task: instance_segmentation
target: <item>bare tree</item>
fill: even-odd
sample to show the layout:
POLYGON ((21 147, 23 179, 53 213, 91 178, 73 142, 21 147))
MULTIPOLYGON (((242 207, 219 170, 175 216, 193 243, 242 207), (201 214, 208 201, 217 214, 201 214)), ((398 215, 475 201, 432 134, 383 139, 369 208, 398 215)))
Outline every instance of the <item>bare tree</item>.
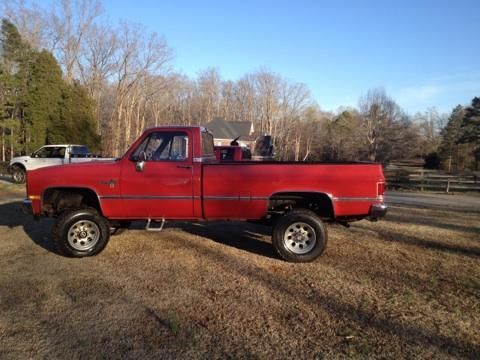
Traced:
POLYGON ((260 130, 273 135, 275 121, 278 120, 278 110, 282 81, 279 75, 263 69, 254 74, 259 106, 260 108, 260 130))
POLYGON ((262 127, 257 94, 257 91, 255 85, 255 76, 252 74, 248 74, 243 77, 235 84, 234 93, 234 100, 236 111, 233 118, 238 121, 246 121, 254 123, 257 131, 263 133, 265 132, 264 128, 262 127))
POLYGON ((141 26, 127 23, 122 23, 118 33, 119 46, 116 55, 117 60, 113 76, 115 80, 114 84, 115 90, 115 105, 110 117, 110 135, 114 136, 113 151, 117 154, 125 149, 132 139, 132 131, 136 134, 135 128, 141 127, 138 123, 140 116, 133 116, 140 113, 138 106, 144 106, 148 82, 147 77, 160 75, 169 71, 168 63, 171 59, 171 51, 164 40, 154 33, 149 36, 145 36, 145 31, 141 26), (123 138, 119 135, 123 132, 123 138))
POLYGON ((82 50, 83 44, 88 33, 94 25, 95 20, 99 17, 102 12, 101 3, 97 0, 59 0, 52 9, 50 17, 55 36, 53 39, 53 49, 56 56, 63 68, 67 82, 73 82, 74 78, 79 75, 78 70, 78 65, 81 60, 82 50))
POLYGON ((424 112, 418 113, 414 116, 414 120, 418 127, 418 133, 421 138, 420 151, 421 155, 425 156, 437 150, 440 144, 441 140, 441 129, 444 128, 446 122, 445 119, 445 115, 440 115, 436 108, 429 108, 424 112))
POLYGON ((201 112, 200 111, 201 122, 207 122, 212 121, 214 117, 218 117, 220 114, 221 83, 220 75, 217 69, 211 68, 199 72, 197 79, 197 87, 201 112))
POLYGON ((361 97, 359 103, 359 108, 363 118, 363 127, 365 132, 365 136, 368 144, 368 160, 375 161, 379 160, 378 152, 379 146, 386 134, 392 127, 393 122, 396 121, 401 113, 399 106, 386 94, 384 89, 372 89, 367 92, 367 94, 361 97))
POLYGON ((6 18, 16 25, 17 28, 23 39, 29 43, 34 49, 46 49, 51 52, 52 41, 51 40, 54 36, 52 29, 49 25, 49 18, 47 13, 36 4, 25 0, 10 0, 4 2, 0 8, 6 18))

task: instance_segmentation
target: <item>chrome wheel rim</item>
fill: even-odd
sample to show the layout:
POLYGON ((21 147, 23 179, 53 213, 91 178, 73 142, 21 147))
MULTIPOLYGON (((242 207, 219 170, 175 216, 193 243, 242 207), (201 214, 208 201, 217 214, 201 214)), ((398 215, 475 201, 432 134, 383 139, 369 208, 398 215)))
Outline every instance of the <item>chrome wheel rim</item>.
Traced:
POLYGON ((289 225, 285 231, 283 240, 286 248, 290 251, 295 254, 305 254, 309 252, 314 248, 317 241, 316 237, 316 233, 314 228, 308 224, 303 222, 296 222, 289 225))
POLYGON ((87 220, 81 220, 76 222, 69 228, 67 237, 69 245, 74 249, 80 251, 88 251, 92 249, 100 239, 100 229, 97 224, 91 221, 87 220))
POLYGON ((23 172, 19 170, 13 173, 13 177, 16 182, 22 182, 24 181, 24 177, 25 177, 23 172))

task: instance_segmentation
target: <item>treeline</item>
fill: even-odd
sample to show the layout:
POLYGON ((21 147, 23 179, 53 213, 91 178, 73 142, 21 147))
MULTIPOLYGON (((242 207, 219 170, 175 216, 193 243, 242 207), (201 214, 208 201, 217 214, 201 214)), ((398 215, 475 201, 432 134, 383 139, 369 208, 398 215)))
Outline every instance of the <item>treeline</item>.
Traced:
MULTIPOLYGON (((95 0, 60 0, 49 10, 30 4, 12 1, 5 5, 4 14, 17 28, 30 52, 50 56, 55 80, 61 78, 64 84, 60 89, 76 89, 77 94, 82 94, 81 99, 71 100, 70 121, 61 113, 48 114, 49 122, 43 122, 40 128, 45 128, 45 137, 40 131, 38 141, 57 141, 50 133, 64 134, 67 142, 73 142, 72 124, 82 124, 79 111, 89 115, 87 124, 78 127, 86 130, 89 138, 100 144, 91 132, 92 126, 100 137, 103 153, 119 156, 146 127, 163 124, 205 124, 217 117, 238 121, 252 121, 257 134, 273 134, 277 158, 285 160, 368 160, 387 162, 392 159, 409 158, 421 156, 432 159, 431 163, 443 166, 449 161, 451 171, 473 166, 476 143, 459 144, 468 140, 464 137, 447 135, 449 127, 460 126, 464 133, 463 118, 465 109, 456 115, 462 124, 450 124, 452 120, 432 109, 409 117, 383 89, 372 89, 360 98, 357 108, 344 108, 335 113, 322 111, 305 85, 286 80, 282 76, 267 69, 260 69, 247 74, 235 81, 222 79, 218 70, 213 68, 203 70, 193 79, 172 69, 172 51, 164 39, 137 24, 122 22, 116 26, 103 21, 101 3, 95 0), (64 75, 53 64, 56 58, 64 75), (445 142, 446 138, 452 139, 448 146, 445 142), (66 127, 60 132, 59 125, 66 127)), ((3 135, 7 144, 13 130, 12 145, 16 153, 28 144, 33 147, 32 137, 33 117, 24 124, 18 109, 13 116, 11 111, 4 111, 3 135)), ((67 105, 53 101, 62 109, 67 105)), ((50 98, 42 104, 52 103, 50 98)), ((81 142, 92 143, 85 138, 81 142)), ((13 75, 12 68, 6 72, 13 75)))

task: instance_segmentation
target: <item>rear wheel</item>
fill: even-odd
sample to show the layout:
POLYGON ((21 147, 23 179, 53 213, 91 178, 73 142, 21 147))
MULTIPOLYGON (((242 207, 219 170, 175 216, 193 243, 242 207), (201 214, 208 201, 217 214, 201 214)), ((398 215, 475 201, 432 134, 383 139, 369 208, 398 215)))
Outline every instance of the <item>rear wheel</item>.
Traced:
POLYGON ((22 166, 14 165, 12 169, 12 173, 13 181, 18 184, 20 184, 25 183, 26 179, 26 171, 22 166))
POLYGON ((66 256, 77 257, 93 256, 101 252, 105 247, 108 242, 110 235, 110 230, 108 221, 104 218, 94 209, 90 208, 85 209, 67 210, 59 216, 52 230, 53 239, 58 251, 66 256))
POLYGON ((326 247, 328 235, 326 227, 319 217, 313 211, 302 209, 297 209, 290 212, 279 218, 274 227, 272 239, 273 245, 280 256, 287 261, 296 262, 309 262, 314 260, 322 254, 326 247))

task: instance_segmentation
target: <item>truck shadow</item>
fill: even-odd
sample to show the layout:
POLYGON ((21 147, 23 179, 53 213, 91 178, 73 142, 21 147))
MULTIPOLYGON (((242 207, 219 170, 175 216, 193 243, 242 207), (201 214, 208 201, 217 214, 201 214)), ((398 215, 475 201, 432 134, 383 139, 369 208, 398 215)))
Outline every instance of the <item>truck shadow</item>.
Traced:
POLYGON ((23 213, 21 209, 21 202, 17 201, 6 203, 0 205, 0 226, 4 226, 11 229, 20 226, 32 241, 37 245, 55 254, 59 255, 54 246, 50 238, 50 233, 53 223, 52 219, 43 219, 41 225, 30 216, 23 213))
POLYGON ((189 223, 173 223, 168 227, 176 227, 190 234, 200 236, 225 245, 266 257, 275 259, 279 259, 274 250, 270 240, 264 238, 271 236, 271 228, 267 226, 244 222, 233 222, 189 223))
POLYGON ((13 179, 10 175, 0 174, 0 180, 3 181, 10 183, 13 183, 13 179))
MULTIPOLYGON (((190 223, 180 222, 168 222, 166 228, 176 228, 191 234, 207 238, 213 241, 242 250, 266 257, 278 259, 274 251, 271 243, 264 238, 271 235, 271 231, 270 227, 255 224, 239 222, 190 223)), ((51 229, 53 225, 54 219, 42 219, 40 224, 30 216, 23 213, 21 209, 21 202, 15 201, 0 205, 0 226, 4 226, 9 228, 22 227, 27 236, 37 245, 51 252, 61 256, 56 249, 51 239, 51 229)), ((137 228, 144 227, 144 223, 133 224, 133 228, 137 228)))

